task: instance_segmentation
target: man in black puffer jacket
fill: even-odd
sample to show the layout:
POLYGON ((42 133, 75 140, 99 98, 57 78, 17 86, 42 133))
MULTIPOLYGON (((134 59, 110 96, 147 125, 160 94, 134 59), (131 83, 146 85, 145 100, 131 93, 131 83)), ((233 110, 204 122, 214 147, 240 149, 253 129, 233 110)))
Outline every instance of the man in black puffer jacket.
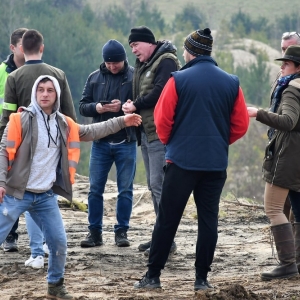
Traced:
MULTIPOLYGON (((113 163, 116 165, 118 193, 116 209, 116 213, 117 223, 114 227, 116 245, 120 247, 125 247, 130 246, 127 236, 127 232, 132 209, 133 193, 133 183, 136 166, 136 136, 134 128, 128 127, 114 134, 93 142, 91 150, 89 173, 90 179, 90 189, 88 197, 88 210, 89 232, 87 238, 81 242, 81 247, 89 247, 100 246, 103 244, 102 237, 103 213, 104 209, 103 200, 103 195, 108 174, 113 163)), ((93 123, 102 122, 114 117, 120 116, 124 114, 121 108, 123 103, 132 98, 132 87, 133 67, 129 66, 127 60, 126 53, 123 45, 115 40, 110 40, 103 46, 102 53, 104 62, 100 66, 100 68, 89 75, 85 85, 79 107, 80 114, 84 116, 93 118, 93 123)))

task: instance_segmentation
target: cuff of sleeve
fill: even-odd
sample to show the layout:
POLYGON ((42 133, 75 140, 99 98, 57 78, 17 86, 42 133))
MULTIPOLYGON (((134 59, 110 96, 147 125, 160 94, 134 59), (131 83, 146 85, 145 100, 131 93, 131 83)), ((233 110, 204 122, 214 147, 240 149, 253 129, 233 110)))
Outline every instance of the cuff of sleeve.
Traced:
POLYGON ((121 129, 125 128, 126 127, 125 122, 125 116, 119 116, 121 117, 117 117, 118 123, 121 129))
POLYGON ((96 107, 98 103, 93 103, 94 107, 94 111, 97 112, 96 107))
POLYGON ((262 114, 264 111, 264 109, 258 109, 256 119, 258 121, 262 120, 261 119, 262 114))
POLYGON ((136 108, 136 110, 140 110, 141 106, 140 104, 142 97, 137 97, 136 101, 133 103, 136 108))
POLYGON ((0 187, 4 188, 5 190, 6 188, 6 182, 2 181, 0 181, 0 187))

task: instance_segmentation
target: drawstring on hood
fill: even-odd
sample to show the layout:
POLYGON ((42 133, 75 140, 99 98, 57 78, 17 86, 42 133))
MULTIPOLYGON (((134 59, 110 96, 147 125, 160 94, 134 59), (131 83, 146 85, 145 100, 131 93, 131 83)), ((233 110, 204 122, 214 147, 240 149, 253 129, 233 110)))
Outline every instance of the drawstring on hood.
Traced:
POLYGON ((44 75, 37 78, 32 88, 31 99, 31 104, 27 107, 20 107, 17 111, 27 111, 29 114, 29 126, 34 124, 35 128, 32 126, 30 132, 35 130, 36 134, 34 138, 35 142, 35 149, 33 148, 33 137, 31 140, 32 142, 30 146, 31 148, 30 154, 34 156, 31 157, 31 165, 29 175, 26 186, 26 190, 36 193, 44 192, 45 191, 50 190, 56 180, 57 174, 57 168, 61 155, 61 143, 63 138, 59 129, 59 124, 56 119, 62 115, 59 111, 61 90, 58 81, 53 77, 48 75, 44 75), (57 95, 51 114, 49 115, 44 112, 38 103, 36 97, 38 84, 45 78, 49 78, 53 84, 57 95), (34 150, 39 148, 39 151, 34 150))
POLYGON ((55 145, 57 146, 58 133, 59 133, 58 129, 58 125, 56 123, 56 128, 57 130, 55 139, 53 138, 51 134, 49 122, 50 121, 50 117, 48 114, 47 119, 47 123, 43 111, 41 111, 43 118, 48 134, 48 148, 49 148, 51 140, 52 140, 55 145))

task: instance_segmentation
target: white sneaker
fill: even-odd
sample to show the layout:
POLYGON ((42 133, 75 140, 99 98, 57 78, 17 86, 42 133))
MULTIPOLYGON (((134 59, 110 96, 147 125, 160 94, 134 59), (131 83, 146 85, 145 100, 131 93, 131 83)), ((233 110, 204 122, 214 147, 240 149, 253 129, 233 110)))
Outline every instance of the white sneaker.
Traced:
POLYGON ((44 257, 42 256, 38 256, 35 258, 34 259, 31 255, 29 259, 25 261, 25 267, 31 267, 35 269, 45 268, 44 267, 44 257))
POLYGON ((49 249, 46 243, 44 243, 43 246, 43 250, 45 254, 45 255, 49 255, 49 249))

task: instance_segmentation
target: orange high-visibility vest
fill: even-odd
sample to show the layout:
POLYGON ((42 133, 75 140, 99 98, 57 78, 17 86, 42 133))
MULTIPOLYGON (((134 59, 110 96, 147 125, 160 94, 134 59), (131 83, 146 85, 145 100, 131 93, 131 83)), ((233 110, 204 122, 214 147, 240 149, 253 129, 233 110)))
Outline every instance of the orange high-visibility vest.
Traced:
MULTIPOLYGON (((68 124, 69 131, 67 138, 67 145, 68 159, 70 179, 72 185, 75 181, 75 175, 80 156, 80 142, 79 135, 78 130, 79 132, 78 124, 74 122, 70 117, 64 116, 68 124)), ((7 138, 6 149, 8 153, 8 157, 9 161, 8 166, 8 170, 10 170, 15 159, 16 153, 22 141, 21 113, 11 113, 10 118, 7 134, 7 138)))
POLYGON ((65 116, 66 119, 68 124, 69 131, 67 139, 68 160, 69 166, 70 180, 71 184, 74 184, 75 180, 75 175, 77 167, 80 157, 80 148, 79 129, 79 125, 73 121, 70 117, 65 116))

